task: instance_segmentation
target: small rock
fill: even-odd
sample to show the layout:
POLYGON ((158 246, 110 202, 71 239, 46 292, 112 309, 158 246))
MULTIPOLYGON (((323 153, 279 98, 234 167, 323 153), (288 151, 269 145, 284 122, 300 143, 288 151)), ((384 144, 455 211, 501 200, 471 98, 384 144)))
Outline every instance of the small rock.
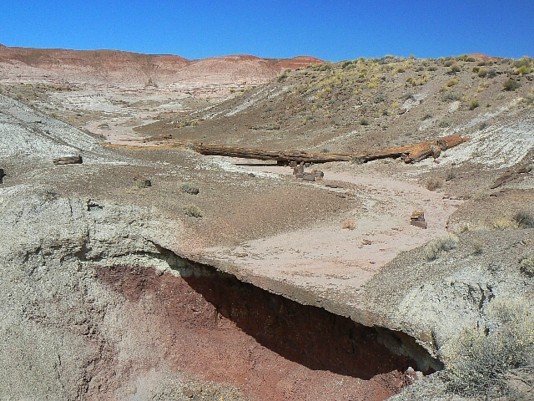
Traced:
POLYGON ((151 182, 152 181, 144 177, 139 176, 135 177, 134 176, 135 185, 139 188, 147 188, 152 186, 151 182))
POLYGON ((302 177, 303 180, 306 181, 314 181, 316 180, 316 176, 314 174, 308 173, 304 173, 302 177))
POLYGON ((315 179, 323 179, 324 177, 324 173, 323 171, 314 169, 311 173, 317 178, 315 179))
POLYGON ((54 159, 53 160, 53 164, 58 165, 78 164, 82 164, 83 160, 81 155, 77 155, 75 156, 71 156, 61 157, 54 159))

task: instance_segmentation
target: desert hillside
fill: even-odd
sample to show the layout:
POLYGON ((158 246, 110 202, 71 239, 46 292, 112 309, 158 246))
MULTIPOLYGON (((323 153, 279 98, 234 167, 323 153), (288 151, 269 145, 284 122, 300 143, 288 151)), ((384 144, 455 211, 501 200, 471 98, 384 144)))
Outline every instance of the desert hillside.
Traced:
POLYGON ((533 398, 534 307, 534 61, 527 57, 516 60, 477 55, 428 59, 389 57, 329 63, 310 57, 277 60, 241 55, 192 60, 170 55, 145 55, 113 51, 80 51, 0 47, 0 274, 0 399, 131 400, 373 400, 528 400, 533 398))

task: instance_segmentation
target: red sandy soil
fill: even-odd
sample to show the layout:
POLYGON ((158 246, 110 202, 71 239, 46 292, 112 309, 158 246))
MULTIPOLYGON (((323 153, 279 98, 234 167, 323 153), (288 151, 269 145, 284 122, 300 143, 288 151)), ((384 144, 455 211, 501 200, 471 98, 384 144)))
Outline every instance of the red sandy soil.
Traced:
MULTIPOLYGON (((144 342, 143 349, 150 357, 134 364, 139 377, 155 366, 164 364, 197 380, 205 380, 233 385, 253 400, 285 401, 290 400, 383 400, 396 393, 403 386, 402 373, 411 363, 407 358, 394 355, 377 342, 373 330, 356 324, 348 319, 331 314, 322 309, 302 305, 239 281, 232 277, 204 273, 201 277, 179 277, 148 270, 124 268, 103 268, 98 271, 100 279, 126 298, 127 310, 131 325, 125 329, 124 337, 137 344, 144 342)), ((136 375, 128 372, 129 380, 136 380, 136 375)))

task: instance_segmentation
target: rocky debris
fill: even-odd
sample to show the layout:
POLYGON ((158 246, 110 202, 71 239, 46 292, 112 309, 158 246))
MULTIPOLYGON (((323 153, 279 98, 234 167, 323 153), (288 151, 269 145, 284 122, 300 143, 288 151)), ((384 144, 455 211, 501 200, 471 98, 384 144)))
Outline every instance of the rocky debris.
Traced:
POLYGON ((424 374, 420 371, 417 371, 411 367, 408 367, 404 374, 404 377, 407 385, 410 385, 417 381, 418 381, 424 378, 424 374))
POLYGON ((82 164, 83 160, 81 155, 78 155, 74 156, 69 156, 61 157, 53 159, 53 164, 58 165, 80 164, 82 164))
POLYGON ((425 229, 427 229, 427 223, 425 219, 424 212, 423 210, 416 210, 412 212, 410 219, 410 223, 411 225, 425 229))
POLYGON ((297 163, 296 161, 291 161, 290 165, 293 169, 293 174, 295 178, 300 179, 304 181, 313 182, 317 180, 322 180, 324 177, 324 172, 320 171, 321 170, 313 169, 312 171, 308 172, 305 171, 306 168, 311 166, 311 164, 302 162, 297 163))

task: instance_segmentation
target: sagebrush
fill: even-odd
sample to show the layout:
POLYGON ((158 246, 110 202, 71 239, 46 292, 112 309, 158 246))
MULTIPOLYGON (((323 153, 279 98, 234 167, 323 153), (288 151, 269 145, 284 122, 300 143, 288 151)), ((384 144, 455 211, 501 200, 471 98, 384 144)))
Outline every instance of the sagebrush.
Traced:
POLYGON ((454 392, 466 396, 484 396, 489 400, 506 392, 506 374, 511 370, 526 366, 534 362, 534 306, 523 300, 507 300, 495 300, 488 306, 487 321, 484 325, 463 330, 451 348, 445 353, 446 371, 449 389, 454 392))

